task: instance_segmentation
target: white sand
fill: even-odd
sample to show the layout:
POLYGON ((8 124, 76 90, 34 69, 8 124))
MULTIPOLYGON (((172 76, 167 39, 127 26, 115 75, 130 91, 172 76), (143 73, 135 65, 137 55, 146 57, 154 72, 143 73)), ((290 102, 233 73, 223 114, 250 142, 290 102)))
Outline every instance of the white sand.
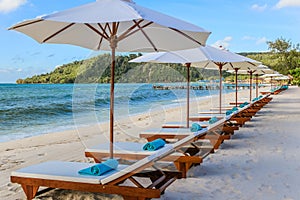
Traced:
POLYGON ((211 200, 220 199, 230 199, 241 200, 245 199, 288 200, 295 200, 300 199, 300 131, 300 88, 293 87, 288 90, 278 95, 273 96, 273 100, 267 105, 249 122, 245 126, 235 133, 231 140, 225 142, 217 153, 211 155, 199 166, 194 168, 189 171, 189 178, 179 180, 169 187, 163 198, 168 199, 191 199, 211 200))
MULTIPOLYGON (((300 97, 296 97, 300 92, 299 88, 292 87, 287 91, 275 96, 272 102, 264 108, 244 127, 237 131, 232 140, 226 141, 216 153, 206 158, 201 166, 192 168, 189 172, 189 178, 178 180, 169 187, 161 199, 283 199, 288 200, 300 198, 300 193, 298 189, 300 181, 300 158, 297 154, 300 147, 298 131, 300 127, 298 122, 300 115, 299 109, 300 103, 300 97)), ((53 133, 0 144, 0 199, 25 199, 25 196, 19 185, 10 183, 9 178, 11 171, 30 165, 49 160, 82 161, 90 161, 83 156, 85 147, 108 141, 107 132, 107 123, 58 133, 53 133)), ((185 121, 185 105, 181 107, 166 108, 135 116, 117 121, 115 127, 116 141, 135 141, 146 142, 142 139, 138 139, 138 135, 141 130, 160 127, 165 121, 185 121)), ((59 190, 55 190, 35 199, 123 199, 115 195, 105 195, 59 190)), ((195 114, 200 110, 206 110, 210 107, 218 105, 218 98, 214 97, 200 102, 193 102, 191 108, 191 114, 195 114)), ((248 95, 248 90, 239 92, 239 97, 244 101, 248 95)), ((232 93, 224 98, 226 102, 232 101, 234 97, 232 93)))

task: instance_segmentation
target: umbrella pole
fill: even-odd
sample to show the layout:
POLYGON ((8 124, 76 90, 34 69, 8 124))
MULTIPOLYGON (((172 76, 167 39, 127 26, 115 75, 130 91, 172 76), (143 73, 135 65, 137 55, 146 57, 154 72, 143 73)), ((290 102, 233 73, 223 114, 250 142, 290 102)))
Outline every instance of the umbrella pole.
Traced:
POLYGON ((258 74, 254 75, 256 76, 256 97, 258 97, 258 74))
POLYGON ((235 91, 236 89, 235 93, 236 92, 235 96, 236 104, 236 108, 238 103, 237 104, 238 99, 237 101, 238 97, 238 93, 237 95, 238 91, 238 73, 237 75, 238 71, 238 68, 234 68, 235 72, 235 91))
POLYGON ((250 103, 252 99, 252 73, 254 72, 250 71, 250 89, 249 87, 250 91, 250 103))
POLYGON ((113 131, 114 133, 113 127, 114 129, 114 84, 115 66, 115 51, 117 44, 117 38, 115 34, 113 32, 113 36, 112 34, 110 44, 111 48, 111 76, 110 85, 111 83, 110 92, 110 158, 114 158, 113 151, 114 135, 113 131))
POLYGON ((219 77, 220 75, 219 87, 220 91, 219 92, 219 113, 222 113, 222 64, 217 65, 219 66, 219 77))
POLYGON ((189 99, 190 93, 190 65, 192 64, 188 63, 186 64, 187 68, 187 112, 186 110, 187 114, 186 116, 187 124, 187 128, 189 128, 189 109, 190 97, 189 99))
POLYGON ((271 77, 271 81, 270 79, 271 83, 271 91, 273 87, 272 83, 273 81, 272 80, 272 75, 271 77))

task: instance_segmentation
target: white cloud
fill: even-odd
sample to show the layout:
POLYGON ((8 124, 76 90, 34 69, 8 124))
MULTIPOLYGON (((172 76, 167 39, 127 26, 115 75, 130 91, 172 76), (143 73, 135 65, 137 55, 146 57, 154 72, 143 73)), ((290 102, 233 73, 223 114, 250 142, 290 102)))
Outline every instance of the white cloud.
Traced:
POLYGON ((245 36, 241 39, 244 40, 248 40, 256 42, 254 43, 258 45, 265 43, 266 43, 267 39, 266 37, 258 37, 258 38, 250 36, 245 36))
POLYGON ((267 4, 263 5, 261 5, 261 6, 257 4, 254 4, 250 7, 254 10, 263 12, 261 11, 263 11, 267 8, 267 4))
POLYGON ((15 10, 26 3, 28 1, 26 0, 0 0, 0 13, 8 13, 15 10))
POLYGON ((21 68, 0 68, 0 72, 3 73, 12 73, 21 72, 24 70, 21 68))
POLYGON ((267 38, 265 37, 260 37, 262 38, 258 38, 256 41, 256 43, 257 45, 262 44, 266 44, 267 40, 267 38))
POLYGON ((230 36, 225 37, 224 39, 216 41, 212 46, 216 47, 217 48, 221 47, 227 49, 228 49, 229 45, 230 47, 230 42, 232 39, 232 37, 230 36))
POLYGON ((256 40, 256 38, 251 36, 245 36, 241 39, 244 40, 256 40))
POLYGON ((279 0, 279 1, 276 5, 275 7, 279 9, 283 8, 284 7, 300 7, 300 1, 298 0, 279 0))

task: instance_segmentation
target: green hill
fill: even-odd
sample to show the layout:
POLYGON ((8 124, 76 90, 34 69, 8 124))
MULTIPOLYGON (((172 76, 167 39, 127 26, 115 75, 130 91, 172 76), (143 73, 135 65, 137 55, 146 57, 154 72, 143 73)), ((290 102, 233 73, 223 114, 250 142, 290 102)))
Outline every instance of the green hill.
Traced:
MULTIPOLYGON (((110 80, 110 67, 111 63, 109 54, 104 54, 85 60, 77 61, 57 67, 55 70, 49 73, 38 75, 24 79, 18 79, 17 83, 21 84, 28 83, 108 83, 110 80)), ((121 82, 125 83, 130 82, 142 83, 173 82, 181 82, 186 80, 187 68, 180 64, 167 64, 145 63, 128 63, 128 61, 141 55, 133 54, 128 54, 130 55, 116 56, 115 81, 117 82, 121 82)), ((214 78, 218 78, 218 72, 213 70, 208 70, 191 68, 191 80, 194 81, 209 77, 214 78)))
MULTIPOLYGON (((110 67, 111 63, 109 54, 104 54, 88 59, 74 62, 60 66, 50 73, 38 75, 23 79, 18 79, 16 83, 108 83, 110 80, 110 67)), ((115 81, 118 82, 154 83, 161 82, 179 82, 186 81, 186 76, 187 72, 186 67, 180 64, 133 63, 128 63, 128 61, 142 54, 131 54, 127 55, 116 56, 115 81)), ((277 53, 241 53, 240 54, 262 62, 264 64, 284 74, 288 74, 290 69, 295 69, 295 66, 300 66, 300 60, 298 56, 297 59, 292 59, 295 64, 290 66, 287 66, 280 64, 281 58, 277 53)), ((210 70, 198 69, 191 67, 191 80, 195 81, 203 79, 218 79, 218 70, 210 70)), ((224 78, 231 75, 227 73, 224 73, 224 78)))

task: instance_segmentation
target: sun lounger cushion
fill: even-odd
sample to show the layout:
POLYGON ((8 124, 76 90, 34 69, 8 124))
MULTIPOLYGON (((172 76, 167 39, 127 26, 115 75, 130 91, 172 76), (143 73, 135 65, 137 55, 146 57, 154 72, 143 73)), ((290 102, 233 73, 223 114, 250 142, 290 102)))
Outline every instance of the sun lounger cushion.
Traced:
POLYGON ((249 104, 248 102, 245 102, 241 104, 240 103, 239 107, 242 108, 249 104))
POLYGON ((231 109, 233 112, 238 111, 238 108, 236 107, 234 107, 231 109))
POLYGON ((101 163, 97 164, 94 165, 87 168, 81 169, 78 173, 82 175, 90 175, 99 176, 105 174, 105 173, 115 169, 117 169, 118 165, 118 161, 114 159, 109 159, 101 163))
POLYGON ((215 117, 213 117, 209 120, 209 124, 212 124, 218 121, 218 118, 214 116, 215 117))
POLYGON ((196 132, 202 129, 201 125, 197 123, 193 123, 190 129, 192 133, 193 132, 196 132))
POLYGON ((160 139, 157 139, 147 143, 143 146, 143 150, 152 151, 158 150, 159 149, 163 147, 166 143, 163 139, 159 138, 160 139))
POLYGON ((232 110, 228 110, 227 112, 226 110, 226 115, 231 115, 233 113, 232 110))

